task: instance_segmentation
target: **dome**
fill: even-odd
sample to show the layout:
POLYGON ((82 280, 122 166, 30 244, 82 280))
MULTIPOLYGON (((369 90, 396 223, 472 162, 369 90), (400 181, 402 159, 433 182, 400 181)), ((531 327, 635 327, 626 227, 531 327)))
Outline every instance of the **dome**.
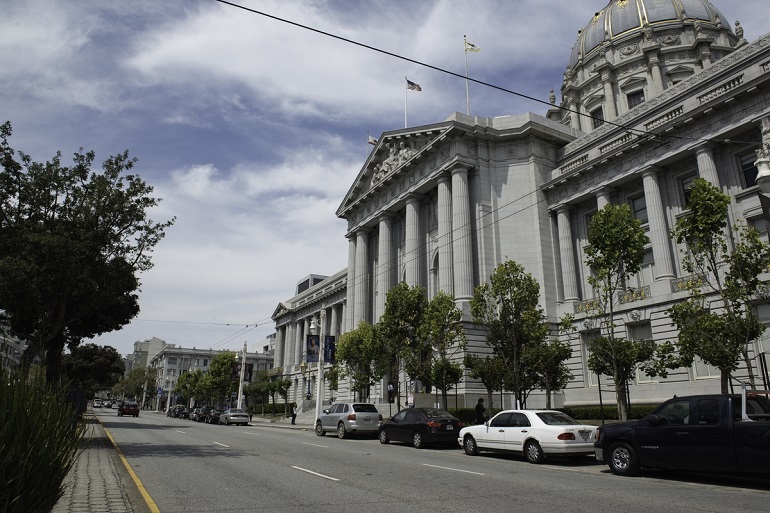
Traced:
POLYGON ((648 28, 654 30, 670 28, 674 25, 682 25, 685 21, 692 23, 697 20, 725 29, 730 30, 727 20, 708 0, 612 0, 605 8, 597 12, 580 33, 571 53, 568 69, 572 70, 588 55, 606 42, 611 42, 635 36, 648 28))

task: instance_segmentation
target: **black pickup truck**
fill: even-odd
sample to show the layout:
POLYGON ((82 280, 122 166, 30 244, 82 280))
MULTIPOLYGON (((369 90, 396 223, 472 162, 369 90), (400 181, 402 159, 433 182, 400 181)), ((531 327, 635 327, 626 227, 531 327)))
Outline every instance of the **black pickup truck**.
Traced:
POLYGON ((766 396, 748 393, 741 395, 706 395, 675 397, 665 402, 641 420, 607 424, 596 430, 595 454, 598 462, 607 464, 614 473, 620 475, 634 475, 642 468, 657 468, 730 473, 746 473, 770 475, 770 403, 766 396))

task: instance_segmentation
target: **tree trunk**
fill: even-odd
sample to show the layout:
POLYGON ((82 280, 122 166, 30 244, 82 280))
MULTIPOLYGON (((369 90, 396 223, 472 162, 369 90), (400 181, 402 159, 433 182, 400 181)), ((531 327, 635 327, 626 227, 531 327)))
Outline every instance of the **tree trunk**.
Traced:
POLYGON ((629 407, 627 399, 627 387, 626 382, 622 380, 618 381, 616 377, 615 391, 616 389, 616 398, 618 410, 618 417, 620 421, 628 421, 628 413, 629 407))

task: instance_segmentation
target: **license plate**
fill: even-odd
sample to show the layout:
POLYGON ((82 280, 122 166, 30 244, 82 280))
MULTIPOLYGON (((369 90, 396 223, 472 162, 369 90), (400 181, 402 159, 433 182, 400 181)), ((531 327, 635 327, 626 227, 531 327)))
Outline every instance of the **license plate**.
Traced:
POLYGON ((373 421, 370 419, 364 419, 364 423, 367 424, 369 424, 373 421))
POLYGON ((586 441, 588 440, 590 436, 590 432, 588 431, 579 431, 579 433, 581 437, 584 441, 586 441))
POLYGON ((451 425, 447 425, 447 430, 453 430, 453 425, 449 424, 451 425))

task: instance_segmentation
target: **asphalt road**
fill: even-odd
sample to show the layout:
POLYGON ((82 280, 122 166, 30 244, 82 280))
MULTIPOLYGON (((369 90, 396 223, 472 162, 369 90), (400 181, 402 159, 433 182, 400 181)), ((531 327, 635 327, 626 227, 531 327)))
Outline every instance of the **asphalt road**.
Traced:
POLYGON ((545 465, 531 465, 521 457, 502 455, 466 456, 459 447, 418 449, 395 443, 384 445, 374 438, 340 440, 333 436, 318 437, 310 430, 255 426, 219 426, 165 417, 161 414, 143 412, 138 418, 100 414, 99 416, 162 513, 187 512, 312 512, 316 513, 433 512, 580 512, 619 511, 626 513, 665 511, 730 512, 767 512, 770 502, 770 480, 650 471, 637 478, 617 477, 588 457, 582 462, 550 460, 545 465))

